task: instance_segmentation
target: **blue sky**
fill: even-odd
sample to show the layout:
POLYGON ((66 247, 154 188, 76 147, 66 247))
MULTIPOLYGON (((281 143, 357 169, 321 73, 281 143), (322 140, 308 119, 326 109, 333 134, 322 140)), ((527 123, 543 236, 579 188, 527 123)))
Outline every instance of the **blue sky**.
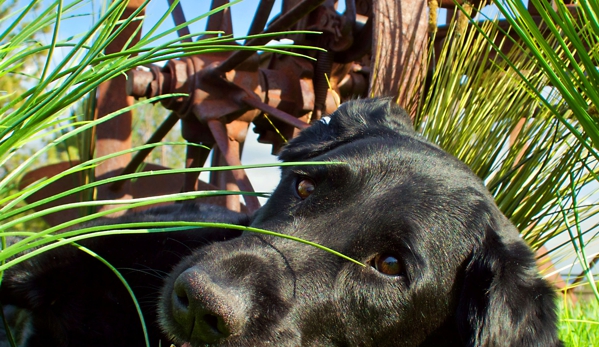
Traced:
MULTIPOLYGON (((97 19, 102 5, 106 1, 98 0, 80 1, 82 3, 78 9, 71 13, 79 16, 64 21, 61 28, 61 37, 66 38, 83 32, 92 26, 93 22, 97 19)), ((233 22, 234 32, 236 36, 242 36, 246 34, 256 9, 259 0, 245 0, 232 6, 231 10, 233 18, 233 22)), ((146 8, 146 18, 144 26, 145 30, 154 25, 168 8, 168 4, 167 0, 152 0, 146 8)), ((201 15, 209 11, 211 1, 205 0, 201 1, 193 0, 182 0, 180 2, 184 10, 185 15, 188 20, 201 15)), ((191 32, 199 32, 205 29, 206 21, 202 20, 190 26, 191 32)), ((271 16, 275 15, 280 12, 281 0, 276 0, 272 10, 271 16)), ((171 17, 160 27, 159 32, 165 30, 174 26, 171 17)), ((47 8, 55 0, 43 0, 42 5, 47 8)), ((176 38, 176 34, 174 34, 169 38, 176 38)), ((65 0, 65 4, 73 1, 65 0)))

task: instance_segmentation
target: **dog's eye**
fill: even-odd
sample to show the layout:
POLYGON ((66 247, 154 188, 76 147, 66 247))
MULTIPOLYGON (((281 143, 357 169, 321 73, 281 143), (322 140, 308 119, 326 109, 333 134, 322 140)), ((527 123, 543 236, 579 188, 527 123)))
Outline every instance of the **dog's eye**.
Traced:
POLYGON ((296 191, 298 195, 301 199, 305 199, 312 194, 315 189, 315 183, 310 179, 305 177, 301 177, 303 178, 298 179, 296 186, 296 191))
POLYGON ((404 270, 402 265, 400 261, 395 257, 390 255, 384 254, 377 254, 372 260, 370 265, 380 272, 386 275, 391 276, 398 276, 403 274, 404 270))

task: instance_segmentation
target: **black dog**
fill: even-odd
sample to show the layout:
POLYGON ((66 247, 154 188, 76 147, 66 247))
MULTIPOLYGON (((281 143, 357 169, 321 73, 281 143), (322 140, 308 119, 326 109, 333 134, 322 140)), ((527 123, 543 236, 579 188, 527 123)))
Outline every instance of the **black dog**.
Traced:
MULTIPOLYGON (((289 143, 281 154, 281 160, 345 162, 341 164, 287 167, 283 170, 281 182, 266 205, 253 216, 251 225, 316 242, 363 262, 363 267, 311 246, 284 239, 252 233, 224 242, 213 243, 190 252, 185 246, 174 253, 191 253, 170 274, 162 291, 158 312, 163 330, 175 343, 199 346, 562 346, 557 336, 554 292, 538 275, 532 253, 507 219, 502 215, 479 179, 463 164, 416 134, 405 112, 387 99, 354 101, 341 106, 327 121, 318 122, 289 143)), ((28 309, 27 346, 141 346, 139 326, 133 308, 117 309, 129 301, 126 293, 106 288, 123 288, 110 274, 96 275, 96 271, 107 271, 101 263, 74 248, 64 254, 57 251, 8 269, 2 284, 1 301, 28 309), (88 266, 95 266, 89 273, 79 274, 88 266)), ((122 269, 146 262, 145 269, 166 270, 178 260, 159 254, 161 238, 140 244, 138 254, 124 256, 110 250, 118 237, 97 239, 91 248, 122 269)), ((156 303, 157 291, 142 291, 145 280, 150 288, 159 278, 136 271, 132 283, 144 302, 156 303)), ((197 239, 197 232, 174 242, 192 243, 191 248, 208 242, 197 239)), ((236 236, 211 229, 209 241, 236 236)), ((244 224, 243 217, 231 216, 221 221, 244 224)), ((153 310, 145 308, 145 317, 153 317, 153 310)), ((152 338, 160 338, 151 325, 152 338)), ((187 216, 201 221, 205 216, 187 216)))
POLYGON ((266 205, 255 214, 251 225, 319 243, 362 262, 363 267, 313 247, 284 239, 248 233, 239 238, 199 249, 181 263, 169 276, 160 305, 160 316, 164 328, 178 343, 189 342, 193 346, 499 346, 560 346, 556 331, 556 317, 553 291, 538 275, 533 255, 514 227, 499 210, 480 180, 462 163, 416 134, 406 113, 388 99, 354 101, 344 104, 330 118, 307 129, 285 147, 280 156, 284 161, 342 161, 345 165, 301 166, 283 169, 281 181, 266 205))

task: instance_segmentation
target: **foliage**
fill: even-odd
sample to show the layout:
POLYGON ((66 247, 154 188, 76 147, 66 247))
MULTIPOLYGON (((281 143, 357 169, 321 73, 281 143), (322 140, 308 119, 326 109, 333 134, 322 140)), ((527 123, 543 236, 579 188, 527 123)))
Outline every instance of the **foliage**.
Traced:
MULTIPOLYGON (((416 126, 425 136, 468 164, 485 183, 494 196, 499 207, 521 231, 524 239, 535 249, 558 237, 565 238, 564 242, 549 248, 549 254, 554 261, 579 257, 579 261, 583 259, 589 237, 597 233, 594 218, 599 211, 593 195, 597 190, 596 173, 597 158, 587 142, 579 140, 584 130, 573 110, 555 89, 550 87, 552 80, 529 55, 527 50, 517 46, 507 54, 509 41, 496 21, 469 22, 470 9, 465 7, 449 25, 443 49, 437 56, 431 46, 431 58, 435 63, 434 74, 415 121, 416 126)), ((549 42, 557 42, 558 38, 548 37, 549 42)), ((595 282, 589 270, 591 284, 595 282)))
MULTIPOLYGON (((555 117, 564 123, 597 159, 597 153, 593 150, 599 147, 599 125, 598 120, 599 92, 599 3, 594 0, 576 0, 574 6, 567 6, 564 0, 549 2, 541 0, 529 0, 529 7, 534 6, 538 11, 542 19, 540 24, 536 22, 523 2, 519 0, 509 0, 501 1, 493 0, 522 42, 522 53, 533 62, 535 67, 544 73, 550 83, 559 93, 574 117, 564 117, 561 110, 554 105, 537 90, 537 98, 551 110, 555 117)), ((521 76, 522 81, 528 84, 527 76, 521 76)))
MULTIPOLYGON (((599 128, 597 107, 599 107, 599 4, 593 0, 580 0, 573 6, 568 7, 563 0, 552 2, 530 0, 529 5, 536 8, 541 18, 541 23, 536 22, 522 1, 508 0, 504 2, 494 1, 520 40, 516 43, 516 50, 527 60, 532 62, 531 69, 541 72, 555 93, 553 98, 545 96, 542 89, 536 88, 525 74, 518 74, 519 79, 526 87, 577 140, 580 146, 584 146, 579 155, 581 168, 571 171, 570 191, 561 193, 558 197, 560 214, 565 220, 574 253, 582 267, 595 296, 599 301, 599 291, 595 283, 596 279, 588 265, 590 256, 586 250, 590 246, 584 237, 585 233, 594 232, 592 239, 596 245, 596 231, 592 228, 584 231, 583 221, 588 219, 596 213, 587 214, 585 210, 594 209, 591 202, 587 207, 580 197, 586 193, 581 186, 574 181, 581 175, 591 175, 598 181, 596 163, 599 158, 597 151, 599 147, 599 128), (573 216, 575 220, 568 220, 568 216, 573 216)), ((510 65, 514 60, 509 57, 504 57, 510 65)))
MULTIPOLYGON (((77 104, 80 99, 95 94, 95 89, 99 84, 136 66, 184 56, 209 52, 237 49, 235 45, 226 45, 235 39, 225 35, 188 43, 180 43, 178 39, 156 44, 157 40, 178 29, 177 27, 157 33, 157 29, 170 14, 175 4, 171 6, 168 12, 134 44, 130 43, 123 51, 112 54, 105 54, 104 49, 127 24, 139 20, 137 16, 141 8, 126 19, 119 20, 129 1, 112 1, 100 14, 90 30, 80 35, 63 40, 59 39, 58 30, 60 25, 81 2, 77 0, 64 5, 62 1, 53 1, 22 31, 15 31, 40 1, 32 1, 19 12, 13 16, 14 20, 0 36, 0 75, 14 75, 20 72, 21 62, 31 56, 43 54, 45 63, 40 75, 28 89, 13 98, 0 109, 0 161, 3 166, 7 163, 13 163, 20 150, 34 143, 47 143, 42 149, 29 156, 10 171, 5 173, 0 181, 0 190, 7 194, 0 202, 0 222, 5 222, 27 209, 21 205, 25 198, 44 186, 70 173, 93 169, 103 158, 87 161, 64 172, 19 192, 7 193, 7 187, 14 185, 22 174, 38 162, 47 160, 47 153, 60 146, 67 147, 66 153, 72 156, 70 148, 77 147, 76 137, 85 133, 95 125, 117 116, 122 110, 92 123, 89 116, 82 116, 90 113, 87 103, 77 104), (48 29, 52 32, 49 45, 30 40, 31 35, 48 29), (57 48, 67 48, 63 58, 53 63, 57 48)), ((252 49, 279 52, 280 47, 248 47, 252 49)), ((170 95, 165 95, 151 100, 140 102, 137 106, 154 102, 170 95)), ((219 9, 190 20, 187 24, 204 18, 219 9)), ((90 155, 79 149, 78 156, 90 155)), ((194 33, 189 36, 198 36, 205 33, 194 33)), ((17 225, 11 220, 10 227, 17 225)), ((36 207, 28 204, 29 209, 36 207)))
POLYGON ((560 312, 560 336, 566 347, 573 347, 578 346, 583 347, 599 345, 599 301, 593 300, 587 300, 579 302, 574 305, 564 299, 560 312))
MULTIPOLYGON (((16 73, 4 73, 0 74, 0 107, 4 106, 16 95, 18 95, 26 91, 27 86, 41 70, 44 55, 42 53, 28 55, 18 62, 19 68, 16 73)), ((17 9, 20 4, 16 0, 0 2, 0 18, 10 18, 11 14, 17 9)), ((14 29, 5 35, 5 41, 12 41, 18 32, 22 31, 31 24, 32 19, 21 21, 14 29)), ((47 27, 42 30, 31 33, 27 39, 33 44, 37 44, 42 36, 47 33, 49 28, 47 27)), ((40 3, 35 3, 31 12, 39 11, 40 3)))
MULTIPOLYGON (((580 15, 588 20, 582 26, 562 12, 540 6, 551 20, 564 22, 554 25, 557 34, 546 38, 538 35, 526 18, 508 18, 516 25, 521 25, 518 35, 532 35, 525 46, 505 54, 495 52, 507 43, 500 37, 501 29, 491 22, 468 25, 452 21, 443 50, 435 59, 435 71, 415 121, 416 127, 427 137, 468 164, 486 183, 503 212, 516 224, 529 244, 537 248, 558 236, 570 233, 569 240, 548 250, 554 260, 571 257, 573 253, 585 260, 586 236, 596 233, 593 219, 599 211, 591 195, 596 192, 597 132, 594 116, 599 101, 596 97, 599 78, 594 67, 598 65, 597 5, 591 1, 583 1, 586 5, 580 15)), ((20 76, 24 62, 42 55, 45 59, 38 78, 31 77, 20 94, 0 95, 0 162, 2 167, 10 165, 0 176, 0 232, 4 241, 0 257, 0 271, 15 263, 5 263, 12 256, 32 247, 42 247, 28 255, 82 239, 112 233, 128 233, 131 226, 123 226, 123 230, 107 231, 92 227, 69 234, 55 234, 60 229, 122 209, 153 203, 157 199, 140 199, 124 202, 113 210, 89 215, 39 233, 22 226, 46 213, 72 207, 68 206, 32 213, 36 205, 24 205, 25 198, 64 175, 92 169, 105 158, 87 160, 56 177, 47 178, 20 191, 14 189, 21 175, 61 145, 65 148, 61 155, 84 155, 85 151, 75 140, 94 125, 119 115, 114 113, 97 122, 82 116, 90 109, 77 101, 93 94, 99 84, 135 66, 208 51, 232 49, 225 44, 233 39, 225 36, 184 44, 176 40, 154 45, 166 33, 157 33, 158 23, 135 44, 116 54, 103 54, 104 48, 127 23, 136 20, 135 14, 125 21, 118 21, 128 1, 116 0, 103 10, 91 30, 76 37, 60 41, 56 30, 79 2, 64 3, 56 0, 39 14, 36 21, 26 23, 27 15, 42 1, 32 1, 13 17, 0 37, 0 82, 11 76, 20 76), (50 43, 45 45, 32 39, 36 32, 52 32, 50 43), (48 143, 33 154, 23 155, 22 149, 39 142, 48 143), (57 48, 67 48, 70 52, 52 66, 57 48), (4 242, 8 236, 25 236, 21 242, 8 246, 4 242)), ((564 309, 563 325, 574 334, 578 328, 567 325, 588 316, 588 311, 577 311, 564 309)), ((203 193, 194 192, 161 197, 162 201, 191 199, 203 193)), ((504 11, 519 11, 519 0, 507 0, 504 11)), ((102 182, 94 182, 53 198, 95 187, 102 182)), ((161 225, 158 231, 176 230, 184 224, 161 225)), ((84 202, 75 206, 93 206, 106 202, 84 202)), ((138 173, 133 175, 104 181, 137 177, 148 173, 138 173)), ((146 108, 154 99, 138 104, 146 108)), ((588 279, 595 282, 588 267, 588 279)), ((133 232, 150 232, 142 228, 133 232)), ((182 172, 172 169, 163 173, 182 172)), ((166 144, 181 145, 171 140, 166 144)), ((225 191, 211 194, 231 194, 225 191)))
MULTIPOLYGON (((0 73, 0 108, 6 106, 9 101, 17 95, 24 93, 32 82, 34 76, 38 75, 42 68, 44 59, 44 54, 41 52, 26 56, 19 63, 19 67, 18 71, 11 73, 0 73)), ((4 176, 16 168, 22 162, 31 155, 40 147, 31 145, 21 149, 19 152, 14 154, 9 161, 5 162, 0 167, 0 177, 4 176)), ((9 18, 20 5, 17 1, 5 1, 0 4, 0 18, 9 18)), ((14 227, 18 230, 41 230, 46 224, 40 219, 24 223, 19 223, 14 227)), ((18 33, 31 24, 31 19, 20 22, 11 32, 6 33, 6 41, 12 40, 18 33)), ((31 44, 39 44, 39 41, 43 35, 48 33, 48 27, 41 31, 32 33, 28 39, 31 44)), ((1 196, 13 194, 17 192, 19 187, 13 182, 0 191, 1 196)), ((63 154, 60 150, 50 151, 47 155, 49 161, 56 160, 63 154)), ((39 11, 40 5, 36 3, 32 9, 32 12, 39 11)), ((0 22, 0 25, 5 23, 0 22)))

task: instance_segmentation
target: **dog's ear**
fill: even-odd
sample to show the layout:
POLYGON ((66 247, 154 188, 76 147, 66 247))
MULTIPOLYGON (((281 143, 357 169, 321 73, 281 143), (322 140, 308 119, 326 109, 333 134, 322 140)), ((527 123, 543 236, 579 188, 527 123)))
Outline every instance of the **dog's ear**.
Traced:
POLYGON ((486 231, 482 243, 474 252, 466 267, 463 287, 457 312, 458 328, 465 346, 548 346, 552 347, 563 346, 558 337, 556 324, 557 320, 554 290, 539 276, 532 252, 518 236, 517 229, 502 215, 486 231))
POLYGON ((279 157, 282 160, 287 161, 308 159, 348 142, 367 137, 373 137, 396 136, 398 133, 416 135, 410 118, 406 111, 400 107, 390 98, 378 98, 376 99, 365 99, 349 101, 341 105, 338 110, 301 132, 299 136, 291 141, 284 148, 279 157))

